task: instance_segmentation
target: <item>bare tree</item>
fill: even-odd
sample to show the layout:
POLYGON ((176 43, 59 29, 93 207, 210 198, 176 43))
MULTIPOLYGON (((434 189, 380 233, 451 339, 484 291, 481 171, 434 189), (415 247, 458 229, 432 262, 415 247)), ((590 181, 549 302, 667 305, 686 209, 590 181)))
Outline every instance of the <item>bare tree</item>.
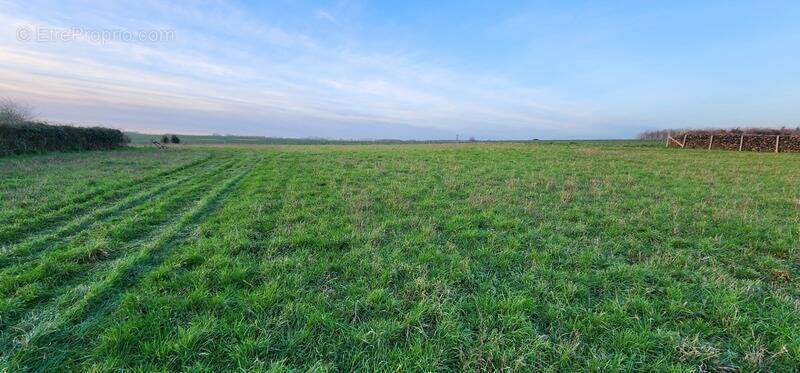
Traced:
POLYGON ((34 120, 33 108, 29 105, 15 101, 7 97, 5 98, 0 98, 0 122, 6 122, 15 123, 34 120))
POLYGON ((688 129, 680 128, 671 128, 673 129, 652 130, 643 132, 638 135, 639 140, 666 140, 668 136, 677 135, 675 134, 682 133, 689 130, 688 129))

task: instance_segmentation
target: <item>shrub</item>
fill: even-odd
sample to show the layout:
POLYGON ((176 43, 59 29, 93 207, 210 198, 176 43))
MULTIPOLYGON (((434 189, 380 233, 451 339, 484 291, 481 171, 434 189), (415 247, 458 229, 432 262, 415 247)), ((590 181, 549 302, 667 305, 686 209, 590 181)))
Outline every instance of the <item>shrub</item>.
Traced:
POLYGON ((176 135, 172 134, 170 139, 171 143, 176 144, 180 144, 180 138, 176 135))
POLYGON ((0 121, 0 155, 5 155, 31 153, 42 153, 52 151, 108 150, 122 147, 126 145, 129 140, 120 130, 97 127, 88 128, 56 125, 50 125, 45 123, 25 121, 20 122, 0 121))
POLYGON ((161 143, 164 144, 168 144, 170 141, 170 139, 168 135, 163 135, 161 139, 161 143))
POLYGON ((18 123, 33 120, 33 109, 28 105, 16 102, 8 98, 2 98, 0 101, 0 123, 18 123))

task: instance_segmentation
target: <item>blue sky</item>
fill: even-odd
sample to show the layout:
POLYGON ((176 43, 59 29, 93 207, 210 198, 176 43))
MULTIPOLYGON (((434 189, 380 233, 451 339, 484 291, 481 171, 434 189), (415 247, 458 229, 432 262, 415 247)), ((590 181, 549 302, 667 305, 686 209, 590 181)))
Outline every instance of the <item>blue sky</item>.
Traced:
POLYGON ((642 130, 667 127, 798 126, 800 117, 800 1, 529 1, 511 2, 347 1, 187 2, 154 0, 101 2, 0 0, 0 95, 31 103, 41 119, 149 132, 220 133, 292 137, 436 139, 473 136, 480 139, 629 138, 642 130), (173 38, 155 41, 87 40, 49 41, 19 40, 19 30, 168 30, 173 38))

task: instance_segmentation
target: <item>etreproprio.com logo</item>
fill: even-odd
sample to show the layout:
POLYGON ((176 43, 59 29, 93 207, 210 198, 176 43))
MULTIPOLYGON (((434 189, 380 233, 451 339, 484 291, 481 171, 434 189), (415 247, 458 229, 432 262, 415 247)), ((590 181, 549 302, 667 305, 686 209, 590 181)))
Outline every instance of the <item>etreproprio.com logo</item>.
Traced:
POLYGON ((77 27, 69 28, 35 27, 25 26, 19 26, 16 31, 16 37, 19 42, 51 42, 60 43, 80 41, 102 44, 113 42, 148 43, 167 42, 175 40, 175 34, 174 30, 161 30, 157 29, 139 30, 107 29, 90 29, 77 27))

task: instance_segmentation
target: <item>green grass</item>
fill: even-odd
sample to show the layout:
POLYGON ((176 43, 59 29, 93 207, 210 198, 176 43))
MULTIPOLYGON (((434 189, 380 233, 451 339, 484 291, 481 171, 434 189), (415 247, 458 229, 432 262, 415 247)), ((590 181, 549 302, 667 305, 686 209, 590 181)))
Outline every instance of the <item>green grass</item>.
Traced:
POLYGON ((0 371, 39 370, 331 370, 335 371, 410 370, 657 370, 661 371, 734 370, 795 371, 800 361, 800 155, 666 149, 649 144, 622 142, 541 143, 513 144, 267 146, 133 150, 2 158, 0 169, 0 371))

